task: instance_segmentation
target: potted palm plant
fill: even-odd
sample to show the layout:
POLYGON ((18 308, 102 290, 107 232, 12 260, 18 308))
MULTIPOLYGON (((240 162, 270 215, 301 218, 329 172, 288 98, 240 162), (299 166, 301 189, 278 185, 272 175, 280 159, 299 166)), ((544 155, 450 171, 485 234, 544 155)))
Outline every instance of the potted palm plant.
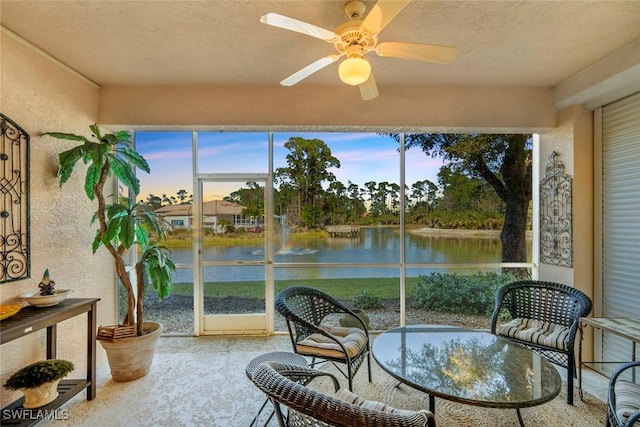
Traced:
MULTIPOLYGON (((111 188, 107 188, 110 178, 115 177, 135 195, 140 194, 139 181, 135 174, 134 168, 150 173, 148 162, 134 149, 128 132, 103 133, 97 123, 89 126, 93 138, 68 133, 50 132, 43 134, 59 139, 77 141, 82 144, 59 154, 58 180, 61 186, 69 180, 79 160, 88 165, 86 173, 84 189, 88 199, 97 201, 97 210, 92 219, 99 224, 92 246, 93 254, 102 246, 113 256, 119 282, 125 290, 127 311, 121 324, 134 335, 134 339, 114 340, 120 336, 112 333, 110 340, 102 339, 101 343, 107 353, 113 379, 117 381, 129 381, 148 374, 158 335, 162 332, 162 325, 144 321, 144 309, 145 284, 150 284, 161 299, 170 295, 175 267, 168 249, 159 243, 167 236, 161 218, 143 204, 106 196, 105 190, 112 194, 111 188), (125 257, 129 250, 137 250, 138 257, 133 275, 128 273, 125 257), (138 360, 138 356, 150 356, 145 360, 138 360)), ((98 337, 106 338, 99 330, 98 337)))

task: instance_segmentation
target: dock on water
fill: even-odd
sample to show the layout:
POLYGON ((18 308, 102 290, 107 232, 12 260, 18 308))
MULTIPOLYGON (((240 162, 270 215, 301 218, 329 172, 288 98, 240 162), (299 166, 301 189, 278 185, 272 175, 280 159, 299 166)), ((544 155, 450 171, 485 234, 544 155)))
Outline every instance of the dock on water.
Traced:
POLYGON ((358 236, 359 232, 359 226, 326 226, 326 230, 329 234, 330 237, 336 237, 353 238, 358 236))

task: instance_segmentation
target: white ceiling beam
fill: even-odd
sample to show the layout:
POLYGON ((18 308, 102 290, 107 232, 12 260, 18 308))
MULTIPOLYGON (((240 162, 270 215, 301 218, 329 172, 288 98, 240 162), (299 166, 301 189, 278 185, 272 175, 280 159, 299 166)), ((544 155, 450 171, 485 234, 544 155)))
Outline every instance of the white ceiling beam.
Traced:
POLYGON ((615 100, 631 94, 640 90, 640 38, 557 85, 553 89, 553 100, 554 106, 557 110, 573 105, 579 105, 588 109, 594 109, 615 100))

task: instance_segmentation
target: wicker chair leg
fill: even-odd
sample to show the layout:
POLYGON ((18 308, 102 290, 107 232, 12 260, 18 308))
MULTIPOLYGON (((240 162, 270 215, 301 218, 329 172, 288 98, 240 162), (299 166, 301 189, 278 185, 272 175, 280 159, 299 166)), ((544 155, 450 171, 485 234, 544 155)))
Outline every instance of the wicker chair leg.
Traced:
POLYGON ((279 403, 275 399, 271 398, 269 398, 274 408, 274 412, 276 416, 278 422, 278 426, 281 427, 286 427, 286 423, 285 416, 283 413, 279 403))
POLYGON ((567 378, 567 390, 566 401, 568 405, 573 405, 574 385, 573 387, 575 372, 575 359, 570 356, 568 357, 567 378))
POLYGON ((372 376, 371 363, 371 359, 370 352, 368 352, 367 356, 368 374, 368 378, 369 382, 372 382, 372 376))

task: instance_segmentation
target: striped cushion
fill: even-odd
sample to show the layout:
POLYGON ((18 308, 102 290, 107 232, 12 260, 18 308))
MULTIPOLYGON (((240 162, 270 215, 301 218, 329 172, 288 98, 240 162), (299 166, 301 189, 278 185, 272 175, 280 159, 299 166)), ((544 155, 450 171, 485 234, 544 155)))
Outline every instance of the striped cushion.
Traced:
POLYGON ((640 385, 624 380, 620 380, 615 383, 616 409, 616 413, 623 423, 626 423, 630 416, 640 409, 640 385))
MULTIPOLYGON (((315 333, 296 344, 297 353, 321 357, 340 358, 345 358, 344 353, 338 344, 329 338, 319 333, 315 333)), ((367 337, 362 329, 356 328, 332 327, 323 327, 324 330, 338 339, 344 346, 349 357, 355 357, 366 343, 367 337)))
POLYGON ((517 318, 505 324, 496 327, 496 333, 502 335, 518 339, 523 341, 530 342, 553 348, 564 350, 568 350, 567 339, 569 328, 565 326, 531 319, 521 318, 517 318))
MULTIPOLYGON (((413 416, 418 412, 395 408, 380 402, 367 400, 362 399, 362 398, 346 389, 340 389, 335 396, 338 399, 370 410, 404 416, 413 416)), ((427 425, 427 416, 425 412, 425 426, 427 425)), ((423 412, 427 411, 419 411, 423 412)))

